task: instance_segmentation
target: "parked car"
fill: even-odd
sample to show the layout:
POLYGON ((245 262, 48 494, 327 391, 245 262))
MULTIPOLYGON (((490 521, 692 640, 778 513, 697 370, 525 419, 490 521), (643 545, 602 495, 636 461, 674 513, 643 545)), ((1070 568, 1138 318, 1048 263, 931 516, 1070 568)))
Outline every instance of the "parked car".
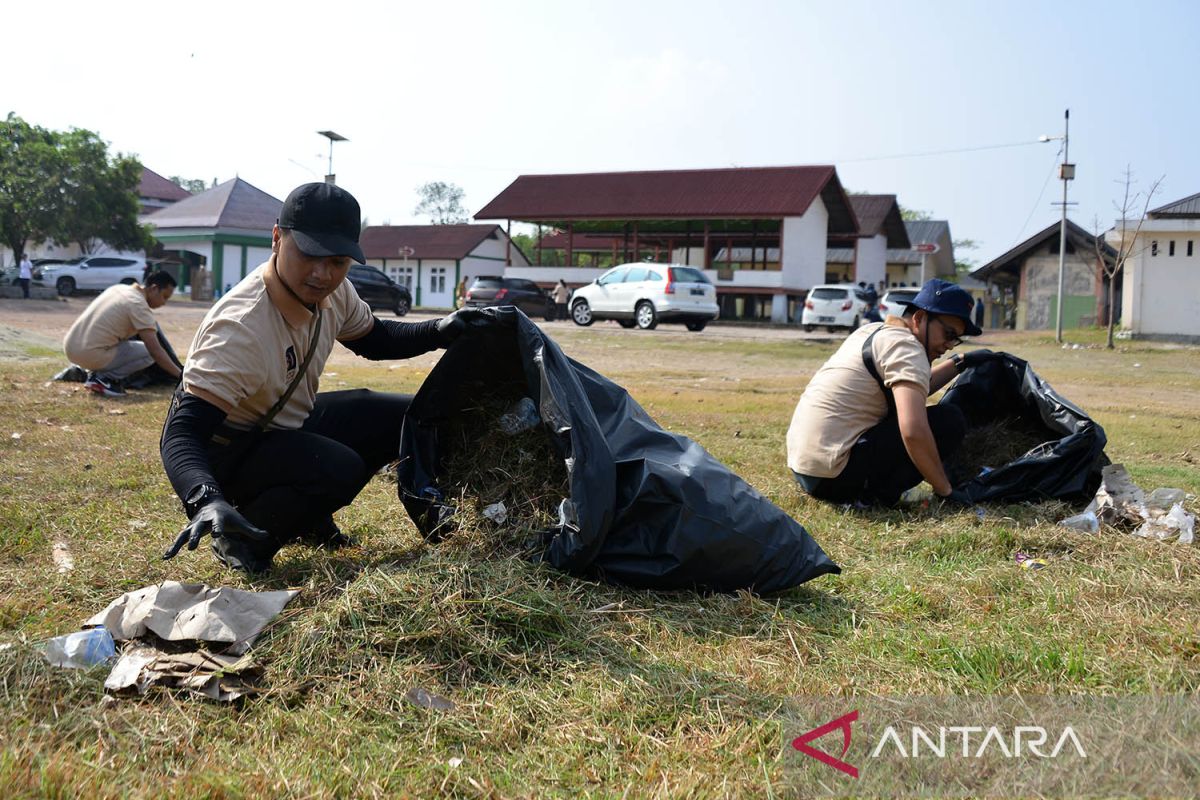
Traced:
POLYGON ((466 298, 466 307, 515 306, 530 317, 539 316, 550 322, 554 319, 554 303, 548 293, 531 280, 493 276, 478 276, 467 291, 466 298))
POLYGON ((806 331, 811 331, 818 325, 824 325, 832 332, 840 328, 856 329, 860 324, 867 305, 866 293, 861 291, 856 284, 825 284, 814 286, 809 292, 805 301, 801 322, 806 331))
POLYGON ((919 292, 919 288, 913 287, 911 288, 894 288, 887 291, 879 301, 879 310, 881 317, 885 318, 889 315, 902 316, 906 307, 897 301, 904 301, 911 302, 919 292))
POLYGON ((64 263, 47 265, 42 268, 43 280, 44 285, 53 285, 61 296, 68 296, 78 289, 89 290, 103 290, 119 283, 131 284, 142 280, 147 260, 139 257, 93 256, 74 259, 64 263))
POLYGON ((614 319, 623 327, 651 330, 661 322, 682 323, 691 331, 699 331, 719 315, 715 288, 701 270, 683 265, 651 263, 631 263, 613 267, 591 283, 576 289, 570 300, 570 313, 576 325, 587 326, 598 320, 614 319))
POLYGON ((412 305, 411 291, 405 286, 397 283, 377 268, 356 264, 351 266, 347 278, 362 299, 373 309, 381 308, 393 311, 398 316, 403 316, 408 313, 412 305))

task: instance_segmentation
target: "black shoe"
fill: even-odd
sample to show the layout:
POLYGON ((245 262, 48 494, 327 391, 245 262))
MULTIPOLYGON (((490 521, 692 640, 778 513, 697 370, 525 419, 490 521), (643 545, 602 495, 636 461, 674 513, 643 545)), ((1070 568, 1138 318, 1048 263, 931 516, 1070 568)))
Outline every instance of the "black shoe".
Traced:
POLYGON ((88 378, 88 373, 80 367, 73 364, 53 376, 52 380, 59 381, 84 383, 88 378))
POLYGON ((354 546, 358 544, 357 540, 341 532, 331 516, 326 517, 309 531, 301 536, 301 540, 314 546, 329 550, 336 550, 346 547, 354 546))
POLYGON ((257 544, 241 536, 213 535, 211 545, 215 556, 223 564, 231 569, 244 571, 250 574, 259 574, 268 572, 273 565, 273 556, 277 549, 273 544, 257 544))

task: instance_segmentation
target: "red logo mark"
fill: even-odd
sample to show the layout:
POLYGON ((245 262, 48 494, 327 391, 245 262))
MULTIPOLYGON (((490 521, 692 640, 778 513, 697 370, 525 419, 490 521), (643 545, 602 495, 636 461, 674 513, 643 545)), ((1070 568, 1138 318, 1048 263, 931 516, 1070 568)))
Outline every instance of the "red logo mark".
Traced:
POLYGON ((793 740, 792 744, 793 748, 857 779, 859 772, 857 768, 820 750, 811 747, 808 743, 825 735, 836 729, 841 729, 844 737, 843 748, 841 756, 845 757, 851 742, 851 724, 858 719, 860 713, 856 710, 807 732, 793 740))

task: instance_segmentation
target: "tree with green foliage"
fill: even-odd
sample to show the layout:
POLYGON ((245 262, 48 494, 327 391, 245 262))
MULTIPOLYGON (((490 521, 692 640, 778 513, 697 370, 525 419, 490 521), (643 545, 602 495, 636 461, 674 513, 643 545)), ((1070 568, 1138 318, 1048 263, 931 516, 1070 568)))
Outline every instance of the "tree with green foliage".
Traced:
POLYGON ((29 242, 77 243, 85 253, 91 252, 99 241, 121 250, 147 249, 153 242, 148 229, 137 222, 139 207, 137 191, 143 169, 134 157, 119 155, 109 157, 107 144, 91 131, 79 129, 58 132, 31 125, 11 112, 0 127, 0 234, 19 260, 29 242))
POLYGON ((103 244, 118 250, 146 250, 153 247, 154 241, 147 227, 139 224, 137 217, 140 210, 138 193, 143 166, 135 158, 119 154, 110 159, 107 144, 90 130, 73 129, 60 135, 60 149, 64 156, 64 167, 60 230, 55 239, 77 243, 83 253, 95 252, 103 244))
POLYGON ((59 217, 59 202, 63 169, 63 157, 57 145, 57 133, 29 124, 11 112, 0 126, 0 234, 18 262, 25 253, 26 244, 54 239, 59 217))
POLYGON ((460 224, 468 221, 468 215, 461 202, 464 196, 464 190, 452 183, 438 181, 425 183, 416 190, 420 201, 414 210, 414 214, 429 216, 431 224, 460 224))
MULTIPOLYGON (((184 189, 194 194, 204 193, 209 187, 203 179, 187 179, 177 175, 168 177, 171 182, 184 189)), ((217 186, 215 178, 213 182, 213 187, 217 186)))

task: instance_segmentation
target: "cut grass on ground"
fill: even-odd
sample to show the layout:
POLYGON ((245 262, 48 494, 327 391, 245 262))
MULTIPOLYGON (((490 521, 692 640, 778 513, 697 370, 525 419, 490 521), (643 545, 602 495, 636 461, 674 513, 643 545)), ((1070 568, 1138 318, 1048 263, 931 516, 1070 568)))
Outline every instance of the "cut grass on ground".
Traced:
MULTIPOLYGON (((45 384, 61 363, 37 350, 0 364, 0 645, 0 722, 0 782, 6 796, 344 797, 355 796, 764 796, 786 781, 785 722, 810 694, 1187 693, 1200 690, 1199 548, 1149 542, 1109 532, 1093 537, 1054 525, 1069 509, 1059 502, 989 506, 985 515, 918 508, 866 513, 820 504, 798 494, 784 465, 783 439, 795 399, 834 345, 721 339, 671 332, 596 332, 564 328, 559 339, 568 354, 617 379, 666 427, 694 438, 805 525, 845 571, 773 598, 633 591, 573 578, 515 557, 482 536, 455 536, 438 546, 425 546, 395 498, 395 484, 379 478, 337 520, 363 546, 333 554, 297 546, 282 551, 275 572, 257 581, 221 569, 204 549, 164 563, 158 557, 184 520, 158 462, 157 443, 167 394, 143 391, 122 402, 100 400, 69 384, 45 384), (264 589, 302 589, 253 650, 266 668, 266 693, 236 706, 218 705, 156 690, 141 699, 104 700, 104 668, 78 672, 49 668, 35 643, 70 630, 124 591, 166 579, 264 589), (454 702, 450 712, 421 708, 403 699, 416 686, 454 702), (50 556, 54 542, 67 543, 75 569, 59 575, 50 556), (1015 565, 1018 550, 1050 564, 1035 573, 1015 565)), ((1056 389, 1094 414, 1108 432, 1108 453, 1148 489, 1167 484, 1200 493, 1200 424, 1194 412, 1200 357, 1195 349, 1064 350, 1042 336, 1009 336, 985 344, 1027 358, 1056 389)), ((415 391, 434 358, 374 365, 338 353, 322 385, 415 391)))

